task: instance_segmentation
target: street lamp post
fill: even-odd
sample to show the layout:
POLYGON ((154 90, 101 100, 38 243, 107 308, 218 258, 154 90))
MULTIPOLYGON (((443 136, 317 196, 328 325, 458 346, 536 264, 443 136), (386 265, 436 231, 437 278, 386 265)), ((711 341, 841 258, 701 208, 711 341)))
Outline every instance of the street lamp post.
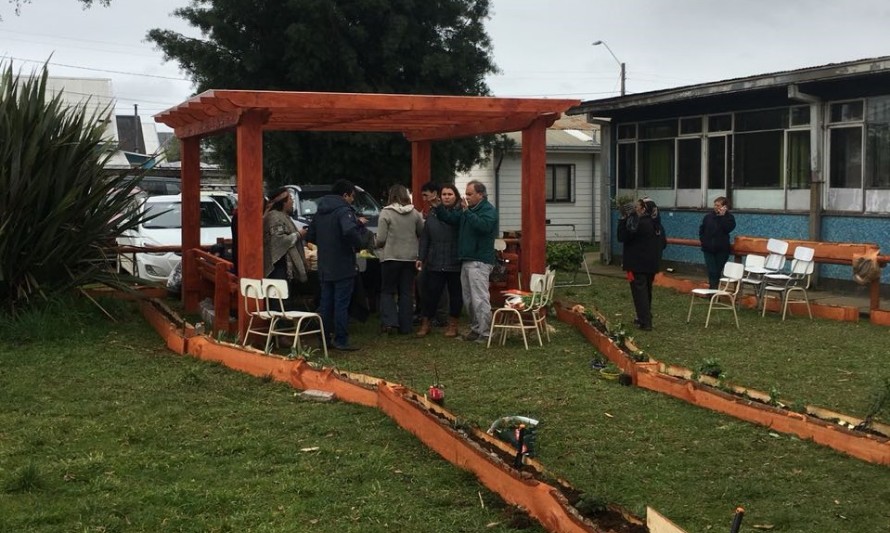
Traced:
POLYGON ((620 66, 620 95, 624 97, 626 93, 625 89, 626 81, 626 72, 625 63, 620 61, 605 41, 601 40, 597 40, 592 43, 593 46, 603 45, 608 51, 620 66))

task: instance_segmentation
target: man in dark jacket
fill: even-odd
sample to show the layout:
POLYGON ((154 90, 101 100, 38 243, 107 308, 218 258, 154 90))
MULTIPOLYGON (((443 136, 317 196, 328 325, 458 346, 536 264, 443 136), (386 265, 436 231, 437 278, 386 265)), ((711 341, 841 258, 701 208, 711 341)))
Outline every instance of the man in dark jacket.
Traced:
POLYGON ((730 250, 730 234, 736 227, 734 216, 728 212, 727 198, 721 196, 715 199, 713 210, 705 215, 699 229, 701 248, 703 252, 707 269, 710 289, 717 289, 722 275, 722 271, 728 259, 730 250))
POLYGON ((623 243, 623 268, 627 273, 636 314, 634 322, 639 328, 647 331, 652 329, 652 314, 651 310, 652 294, 652 286, 655 275, 659 270, 663 244, 661 236, 663 232, 657 214, 657 206, 650 200, 639 200, 635 206, 625 206, 618 222, 617 231, 618 240, 623 243))
POLYGON ((458 254, 461 261, 461 284, 464 302, 467 307, 471 330, 463 339, 468 341, 487 342, 490 330, 491 314, 489 287, 489 277, 496 259, 494 245, 498 224, 498 211, 487 199, 486 187, 483 183, 473 180, 468 183, 460 210, 448 210, 440 201, 436 202, 435 215, 448 224, 458 225, 458 254))
POLYGON ((318 245, 318 270, 321 289, 319 311, 324 323, 326 332, 329 336, 333 331, 333 349, 350 351, 358 349, 349 344, 348 326, 350 301, 353 293, 357 273, 356 254, 363 245, 356 213, 352 205, 355 197, 355 186, 347 180, 339 180, 333 184, 332 193, 321 198, 318 202, 317 211, 308 228, 307 240, 318 245))

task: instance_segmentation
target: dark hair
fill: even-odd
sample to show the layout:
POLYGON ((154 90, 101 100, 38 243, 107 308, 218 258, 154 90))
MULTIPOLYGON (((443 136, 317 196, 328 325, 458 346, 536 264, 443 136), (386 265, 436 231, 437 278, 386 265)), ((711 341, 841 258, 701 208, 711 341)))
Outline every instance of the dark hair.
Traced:
POLYGON ((714 202, 716 203, 720 203, 721 205, 729 207, 727 198, 723 196, 718 196, 720 197, 715 198, 714 202))
POLYGON ((439 193, 442 187, 436 182, 431 181, 422 185, 421 192, 434 192, 439 193))
MULTIPOLYGON (((279 196, 286 192, 290 195, 290 190, 286 187, 280 187, 270 192, 268 199, 270 201, 272 201, 279 196)), ((270 209, 279 211, 283 210, 284 206, 288 199, 288 197, 286 196, 281 199, 275 202, 271 205, 270 209)))
POLYGON ((452 183, 443 184, 440 188, 439 192, 441 195, 441 190, 446 188, 452 190, 456 197, 456 201, 458 204, 461 202, 462 198, 457 186, 452 183))
POLYGON ((332 193, 338 196, 343 196, 349 194, 353 194, 355 191, 355 185, 351 181, 344 179, 340 179, 333 183, 332 189, 332 193))

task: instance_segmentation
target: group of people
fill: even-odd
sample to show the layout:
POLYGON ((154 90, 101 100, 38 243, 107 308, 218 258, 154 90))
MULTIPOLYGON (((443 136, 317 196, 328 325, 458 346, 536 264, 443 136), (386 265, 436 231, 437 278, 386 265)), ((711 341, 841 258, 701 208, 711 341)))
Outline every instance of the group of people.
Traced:
POLYGON ((495 262, 494 242, 498 225, 497 209, 487 200, 486 186, 478 181, 468 182, 463 199, 455 185, 424 184, 420 192, 429 210, 426 217, 414 207, 407 189, 401 185, 394 185, 388 190, 387 204, 381 211, 376 235, 372 234, 354 208, 355 186, 345 179, 333 183, 332 192, 319 200, 317 212, 306 229, 298 229, 292 219, 294 199, 286 187, 272 192, 263 217, 264 247, 264 277, 287 279, 294 293, 299 284, 307 282, 310 269, 304 251, 305 243, 316 246, 319 289, 318 309, 330 338, 328 345, 337 350, 352 351, 357 349, 349 340, 349 312, 358 273, 356 254, 361 250, 373 248, 380 261, 380 313, 381 333, 412 334, 415 309, 415 281, 419 289, 421 321, 417 336, 428 336, 442 296, 448 295, 447 337, 457 337, 460 312, 466 304, 470 329, 463 339, 485 342, 489 331, 491 312, 488 287, 489 276, 495 262))
MULTIPOLYGON (((623 267, 626 272, 635 311, 634 325, 646 332, 653 329, 652 304, 652 287, 655 274, 659 271, 663 251, 667 244, 666 233, 654 201, 647 197, 622 207, 617 229, 618 240, 623 243, 623 267)), ((699 239, 705 260, 710 289, 718 288, 723 269, 728 260, 731 248, 730 234, 736 227, 735 217, 729 212, 727 199, 721 196, 715 199, 712 210, 704 216, 699 228, 699 239)))

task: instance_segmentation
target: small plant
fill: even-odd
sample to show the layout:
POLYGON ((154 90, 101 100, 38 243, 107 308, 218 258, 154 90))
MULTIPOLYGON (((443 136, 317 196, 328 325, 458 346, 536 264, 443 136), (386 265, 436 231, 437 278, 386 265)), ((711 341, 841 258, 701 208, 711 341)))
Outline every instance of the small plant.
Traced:
POLYGON ((546 263, 557 271, 576 271, 582 263, 584 258, 582 249, 577 242, 546 242, 546 263))
POLYGON ((856 430, 865 430, 870 428, 875 418, 890 406, 890 377, 885 377, 882 382, 872 396, 871 404, 862 422, 856 426, 856 430))
POLYGON ((15 472, 11 478, 5 484, 4 490, 8 493, 16 493, 31 492, 40 489, 44 483, 38 468, 34 463, 30 463, 15 472))
POLYGON ((630 353, 631 358, 636 362, 649 362, 649 357, 641 348, 630 353))
POLYGON ((696 371, 699 375, 704 375, 719 379, 724 379, 725 377, 720 362, 714 358, 706 358, 697 366, 696 371))
POLYGON ((590 363, 592 368, 597 369, 605 368, 609 364, 609 360, 601 353, 597 351, 595 351, 590 363))
POLYGON ((769 391, 769 398, 768 403, 772 406, 781 406, 778 398, 780 393, 776 386, 772 386, 769 391))
POLYGON ((621 345, 628 337, 627 328, 622 322, 618 322, 610 327, 608 333, 609 337, 617 344, 621 345))
POLYGON ((634 195, 622 194, 612 199, 612 208, 618 210, 624 205, 631 203, 635 201, 634 195))

